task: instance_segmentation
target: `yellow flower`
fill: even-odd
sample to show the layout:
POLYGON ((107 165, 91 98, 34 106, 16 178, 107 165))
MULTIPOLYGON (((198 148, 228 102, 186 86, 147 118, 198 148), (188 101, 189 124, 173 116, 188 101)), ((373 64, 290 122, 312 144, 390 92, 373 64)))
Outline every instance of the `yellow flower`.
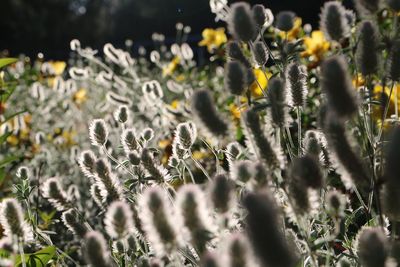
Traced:
POLYGON ((193 151, 192 155, 194 159, 199 160, 203 159, 209 156, 210 154, 206 152, 200 151, 193 151))
POLYGON ((76 132, 72 130, 70 131, 63 131, 61 135, 63 138, 65 142, 64 144, 69 147, 70 146, 74 145, 77 143, 74 141, 74 137, 76 134, 76 132))
POLYGON ((180 58, 176 56, 176 57, 173 58, 172 61, 163 68, 162 73, 163 77, 169 76, 173 74, 177 68, 180 62, 180 58))
POLYGON ((184 81, 186 78, 184 74, 181 74, 175 77, 175 81, 180 82, 184 81))
POLYGON ((211 29, 212 28, 207 28, 203 30, 202 34, 203 40, 199 42, 199 46, 207 46, 207 48, 208 52, 212 53, 215 49, 220 47, 223 44, 227 42, 227 37, 225 33, 225 29, 223 28, 211 29))
POLYGON ((287 35, 287 40, 291 41, 297 38, 301 30, 302 23, 302 19, 298 17, 296 17, 293 28, 289 31, 287 32, 283 31, 279 31, 279 33, 278 33, 281 38, 284 39, 286 38, 286 33, 287 35))
POLYGON ((15 146, 19 144, 19 140, 17 136, 13 135, 11 135, 7 137, 7 141, 10 145, 15 146))
MULTIPOLYGON (((396 113, 395 110, 395 90, 397 90, 398 112, 400 111, 400 85, 396 85, 393 89, 393 91, 390 98, 388 112, 386 118, 389 118, 396 113)), ((373 93, 373 97, 375 100, 386 101, 390 93, 390 88, 386 86, 384 92, 386 97, 382 97, 382 85, 375 85, 374 88, 373 93)), ((382 107, 379 105, 374 105, 373 108, 373 116, 377 121, 381 121, 382 115, 382 107)), ((381 104, 386 104, 386 102, 385 102, 381 104)))
POLYGON ((75 93, 73 96, 73 101, 77 104, 79 105, 84 103, 87 99, 87 91, 83 88, 80 89, 76 92, 75 93))
POLYGON ((250 86, 250 90, 252 94, 253 97, 259 97, 263 96, 262 88, 265 91, 267 87, 268 83, 268 81, 272 75, 273 74, 269 72, 263 73, 264 72, 260 69, 253 69, 253 72, 255 76, 256 81, 253 82, 250 86))
POLYGON ((319 61, 323 58, 324 54, 328 51, 330 47, 330 43, 325 39, 323 32, 318 30, 319 31, 314 31, 311 33, 311 37, 307 36, 303 38, 304 42, 305 50, 302 54, 303 57, 312 57, 311 59, 314 61, 319 61))
POLYGON ((178 109, 178 108, 180 105, 180 101, 178 100, 173 100, 170 105, 170 107, 174 110, 178 109))
POLYGON ((241 115, 241 111, 240 110, 237 106, 236 104, 232 103, 229 106, 229 110, 231 113, 234 119, 240 119, 241 115))
POLYGON ((358 75, 353 77, 352 82, 353 86, 357 89, 361 86, 363 86, 365 83, 365 79, 361 76, 363 75, 359 74, 358 75))
POLYGON ((55 76, 57 76, 61 75, 64 71, 66 67, 66 62, 62 61, 51 61, 47 62, 49 63, 53 70, 55 76))

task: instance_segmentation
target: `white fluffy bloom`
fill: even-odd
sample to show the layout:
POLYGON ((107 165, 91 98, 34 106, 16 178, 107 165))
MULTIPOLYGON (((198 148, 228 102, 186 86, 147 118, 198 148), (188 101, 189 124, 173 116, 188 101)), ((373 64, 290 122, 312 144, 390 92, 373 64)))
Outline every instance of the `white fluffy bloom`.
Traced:
POLYGON ((12 238, 15 236, 22 239, 25 242, 29 242, 33 241, 33 234, 31 226, 25 221, 21 205, 19 203, 16 199, 12 198, 8 198, 3 200, 0 206, 0 222, 4 230, 5 236, 12 238))
POLYGON ((130 233, 134 233, 133 215, 132 211, 127 203, 120 201, 114 201, 108 208, 105 217, 104 222, 106 231, 109 236, 115 239, 120 239, 126 236, 130 233))

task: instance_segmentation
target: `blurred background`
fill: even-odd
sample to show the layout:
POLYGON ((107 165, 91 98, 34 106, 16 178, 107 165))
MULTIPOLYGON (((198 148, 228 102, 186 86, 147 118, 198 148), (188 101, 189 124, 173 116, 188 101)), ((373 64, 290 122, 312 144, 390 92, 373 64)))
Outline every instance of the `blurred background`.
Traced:
MULTIPOLYGON (((163 33, 166 37, 166 43, 174 43, 176 32, 175 24, 180 22, 193 28, 189 37, 189 43, 197 43, 201 38, 201 33, 204 28, 210 27, 225 26, 222 22, 216 23, 210 9, 208 0, 1 0, 0 17, 1 36, 0 41, 0 51, 6 50, 9 55, 13 56, 23 53, 34 58, 39 53, 43 53, 47 59, 66 59, 69 54, 69 43, 71 39, 76 38, 80 40, 83 46, 89 46, 95 49, 101 49, 105 42, 111 42, 117 47, 124 47, 126 39, 133 40, 133 52, 140 46, 152 46, 151 36, 153 32, 163 33)), ((324 0, 249 0, 249 4, 263 4, 275 13, 289 8, 303 19, 303 23, 309 23, 314 26, 318 26, 319 12, 324 0)), ((239 0, 230 0, 230 4, 239 0)))

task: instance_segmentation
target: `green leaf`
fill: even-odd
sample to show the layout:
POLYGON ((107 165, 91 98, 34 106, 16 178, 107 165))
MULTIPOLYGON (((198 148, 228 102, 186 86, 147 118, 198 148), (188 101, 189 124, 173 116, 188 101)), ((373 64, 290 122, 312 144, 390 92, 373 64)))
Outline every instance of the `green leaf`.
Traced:
POLYGON ((21 156, 12 155, 7 157, 6 157, 1 160, 0 161, 0 168, 3 168, 4 167, 9 163, 19 159, 23 157, 21 156))
POLYGON ((18 61, 18 59, 16 58, 0 58, 0 68, 2 68, 6 66, 14 63, 18 61))
MULTIPOLYGON (((56 250, 55 246, 48 246, 32 254, 25 254, 24 256, 26 264, 27 267, 42 267, 46 266, 49 261, 53 258, 56 252, 56 250)), ((18 256, 15 263, 15 266, 22 266, 22 261, 20 256, 18 256)))

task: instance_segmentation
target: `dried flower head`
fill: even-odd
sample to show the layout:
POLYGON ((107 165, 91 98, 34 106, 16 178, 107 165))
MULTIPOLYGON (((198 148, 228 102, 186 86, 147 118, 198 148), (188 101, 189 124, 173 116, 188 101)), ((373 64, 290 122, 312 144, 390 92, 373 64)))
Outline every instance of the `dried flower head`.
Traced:
POLYGON ((30 178, 30 172, 28 168, 24 166, 20 167, 19 167, 16 174, 17 177, 23 180, 26 180, 30 178))
POLYGON ((91 141, 93 145, 101 147, 101 146, 105 145, 106 142, 108 137, 108 130, 105 121, 102 119, 95 119, 90 123, 89 130, 89 136, 91 141))
POLYGON ((219 213, 223 214, 229 211, 233 205, 234 195, 234 186, 225 174, 220 174, 215 176, 213 180, 210 183, 209 187, 211 200, 215 209, 219 213))
POLYGON ((190 122, 181 123, 177 126, 175 134, 175 138, 177 141, 181 149, 188 150, 190 149, 196 140, 197 136, 197 129, 196 125, 192 122, 188 121, 190 122))
POLYGON ((121 135, 121 143, 126 154, 128 154, 133 151, 138 149, 140 147, 136 137, 136 134, 134 129, 125 129, 121 135))
POLYGON ((252 266, 256 266, 254 256, 253 256, 251 247, 247 239, 241 234, 237 233, 229 237, 225 245, 226 246, 225 250, 226 262, 227 266, 243 267, 252 266))
POLYGON ((228 26, 230 33, 234 35, 238 39, 244 42, 252 41, 256 34, 256 24, 252 15, 250 7, 248 3, 243 2, 239 2, 231 5, 231 10, 228 19, 228 26))
POLYGON ((253 44, 253 48, 252 52, 253 56, 253 59, 257 64, 261 68, 265 66, 269 58, 269 56, 266 45, 262 41, 258 41, 253 44))
POLYGON ((91 231, 86 234, 84 239, 85 243, 83 248, 84 250, 84 255, 86 256, 87 262, 91 264, 91 266, 102 267, 109 267, 113 266, 110 260, 110 253, 107 247, 107 243, 102 234, 96 231, 91 231))
POLYGON ((341 217, 344 215, 344 211, 346 203, 346 200, 344 195, 335 190, 330 190, 332 191, 328 191, 325 197, 327 209, 328 213, 335 217, 341 217))
POLYGON ((94 154, 91 150, 86 150, 82 152, 79 159, 78 158, 79 166, 84 175, 88 177, 93 177, 95 174, 95 167, 96 157, 94 154))
POLYGON ((244 65, 246 69, 251 69, 251 64, 244 54, 240 46, 240 43, 236 41, 231 41, 227 43, 226 48, 226 57, 230 60, 235 60, 243 64, 243 67, 244 65))
POLYGON ((388 239, 382 229, 378 227, 363 227, 357 235, 356 241, 357 253, 359 257, 361 265, 367 267, 375 267, 386 266, 386 261, 388 257, 389 253, 389 243, 388 239))
POLYGON ((79 217, 77 212, 73 209, 71 209, 64 212, 63 213, 61 217, 64 224, 68 229, 76 235, 81 238, 83 238, 89 230, 87 226, 83 223, 81 221, 79 217))
POLYGON ((96 170, 96 174, 95 179, 97 184, 101 190, 101 194, 103 198, 103 201, 109 200, 110 201, 120 199, 122 196, 122 192, 123 190, 117 177, 112 173, 110 164, 109 164, 108 160, 104 159, 98 159, 95 166, 96 170))
POLYGON ((288 125, 289 121, 288 109, 286 105, 286 99, 285 88, 284 83, 282 79, 276 77, 271 79, 268 84, 268 97, 270 106, 267 112, 268 116, 267 115, 268 120, 272 123, 274 127, 280 128, 288 125))
POLYGON ((240 62, 236 61, 230 61, 226 63, 225 68, 225 76, 224 81, 225 89, 229 92, 234 95, 238 95, 239 96, 243 94, 246 88, 247 80, 247 72, 244 66, 240 62))
POLYGON ((71 204, 68 201, 66 192, 62 189, 60 182, 60 179, 56 177, 53 177, 48 179, 44 182, 42 192, 44 197, 48 199, 48 200, 57 210, 62 211, 63 211, 69 208, 71 204))
POLYGON ((294 21, 296 17, 296 15, 294 12, 288 11, 282 11, 277 14, 275 24, 276 22, 276 28, 282 31, 287 32, 291 30, 294 26, 294 21))
POLYGON ((388 72, 391 79, 398 82, 400 81, 400 40, 397 40, 392 44, 388 59, 388 72))
POLYGON ((252 7, 252 13, 253 17, 258 29, 261 30, 263 27, 266 21, 266 12, 265 7, 261 4, 257 4, 252 7))
POLYGON ((171 178, 169 173, 167 169, 166 169, 161 165, 156 164, 156 163, 150 150, 146 148, 142 150, 141 155, 141 163, 148 173, 148 175, 152 177, 153 180, 157 182, 161 182, 169 180, 171 178))
POLYGON ((346 10, 340 2, 336 1, 329 1, 324 4, 321 12, 320 19, 320 27, 324 33, 325 37, 330 41, 336 41, 338 42, 349 34, 350 30, 346 16, 346 10))
POLYGON ((115 110, 114 116, 115 120, 121 123, 126 123, 129 119, 129 110, 127 106, 125 105, 120 105, 116 111, 115 110))

